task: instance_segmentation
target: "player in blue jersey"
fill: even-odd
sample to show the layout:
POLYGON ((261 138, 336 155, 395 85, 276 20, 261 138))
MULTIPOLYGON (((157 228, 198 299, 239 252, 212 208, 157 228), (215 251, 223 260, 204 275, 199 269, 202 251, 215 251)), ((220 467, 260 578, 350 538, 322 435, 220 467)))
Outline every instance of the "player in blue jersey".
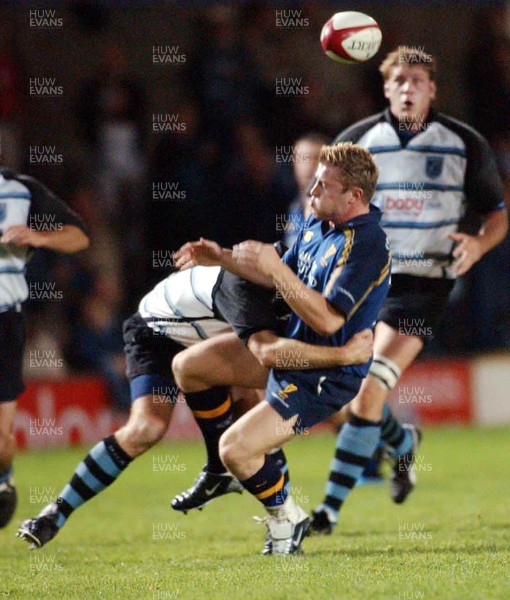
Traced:
MULTIPOLYGON (((369 153, 358 146, 348 143, 322 147, 316 182, 311 192, 312 213, 291 250, 286 253, 281 261, 271 245, 248 241, 234 248, 233 259, 253 281, 276 289, 293 311, 285 334, 290 338, 321 346, 332 347, 344 345, 357 332, 373 326, 388 291, 390 272, 390 257, 385 234, 379 226, 380 211, 368 203, 375 189, 378 171, 369 153)), ((333 415, 356 396, 370 365, 370 360, 363 364, 329 368, 284 370, 273 368, 270 373, 265 400, 243 416, 222 435, 219 451, 223 462, 249 492, 262 502, 269 514, 265 517, 272 554, 283 555, 298 552, 309 523, 306 513, 295 503, 273 458, 267 452, 333 415)), ((368 420, 362 411, 352 408, 350 419, 341 432, 345 476, 360 475, 376 447, 380 436, 380 415, 368 420)), ((177 381, 186 389, 190 383, 174 368, 177 381)), ((183 256, 182 264, 190 257, 183 256)))
MULTIPOLYGON (((438 320, 445 308, 456 278, 467 273, 479 259, 503 240, 508 228, 502 185, 493 154, 486 140, 468 125, 436 111, 433 107, 437 89, 435 58, 418 48, 400 47, 385 58, 380 68, 384 81, 384 93, 390 105, 386 110, 357 123, 340 133, 335 142, 351 141, 369 150, 381 173, 371 202, 383 212, 381 224, 388 237, 393 258, 391 290, 378 318, 375 334, 373 363, 356 402, 367 410, 366 418, 378 418, 381 407, 405 370, 412 364, 434 332, 438 320)), ((393 502, 402 503, 415 486, 413 464, 419 433, 414 426, 400 427, 390 423, 384 433, 396 449, 390 491, 393 502)), ((311 528, 318 533, 330 533, 338 519, 339 511, 351 488, 351 480, 343 478, 337 449, 322 504, 314 511, 311 528)))

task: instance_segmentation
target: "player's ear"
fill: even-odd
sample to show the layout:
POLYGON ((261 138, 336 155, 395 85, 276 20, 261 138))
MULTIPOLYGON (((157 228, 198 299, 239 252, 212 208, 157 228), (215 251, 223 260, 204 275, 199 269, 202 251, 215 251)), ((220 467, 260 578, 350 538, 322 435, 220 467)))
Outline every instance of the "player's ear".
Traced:
POLYGON ((362 201, 363 199, 363 192, 362 188, 356 187, 354 187, 351 191, 351 202, 362 201))
POLYGON ((383 86, 384 94, 385 98, 389 99, 390 95, 389 86, 389 82, 387 81, 385 81, 383 86))

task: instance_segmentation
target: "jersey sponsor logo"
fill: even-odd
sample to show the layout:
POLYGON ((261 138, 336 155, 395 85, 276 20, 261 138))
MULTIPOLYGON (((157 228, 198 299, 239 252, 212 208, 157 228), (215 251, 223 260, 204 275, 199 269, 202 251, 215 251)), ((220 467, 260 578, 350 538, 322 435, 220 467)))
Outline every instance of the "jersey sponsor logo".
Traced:
POLYGON ((4 221, 6 217, 7 211, 7 204, 5 203, 0 203, 0 222, 4 221))
POLYGON ((316 277, 311 273, 308 275, 307 282, 307 287, 311 288, 313 289, 317 287, 318 282, 316 277))
POLYGON ((321 266, 326 267, 327 265, 327 261, 331 256, 335 255, 337 249, 335 245, 333 243, 328 249, 320 261, 321 266))
POLYGON ((424 199, 420 199, 409 196, 395 198, 390 196, 384 197, 382 212, 401 211, 410 216, 419 216, 423 212, 425 203, 424 199))
POLYGON ((298 390, 297 386, 293 384, 288 384, 284 389, 277 393, 278 398, 282 400, 287 400, 289 395, 290 394, 298 390))
POLYGON ((441 174, 443 169, 444 161, 444 156, 427 156, 426 161, 426 174, 429 178, 434 179, 438 178, 441 174))
POLYGON ((310 242, 314 235, 314 232, 310 230, 309 230, 305 232, 303 238, 304 242, 310 242))
POLYGON ((298 275, 303 275, 309 271, 314 261, 314 257, 309 253, 300 251, 298 257, 298 275))

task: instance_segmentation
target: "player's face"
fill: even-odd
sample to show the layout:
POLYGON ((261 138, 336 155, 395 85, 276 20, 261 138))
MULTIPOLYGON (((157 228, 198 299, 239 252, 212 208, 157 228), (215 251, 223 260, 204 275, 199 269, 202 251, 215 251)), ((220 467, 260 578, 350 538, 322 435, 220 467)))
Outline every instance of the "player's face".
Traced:
POLYGON ((436 98, 436 85, 434 81, 431 81, 428 71, 424 68, 416 65, 402 64, 392 68, 391 75, 384 85, 384 89, 385 97, 389 100, 391 113, 400 121, 415 122, 421 123, 427 114, 430 108, 431 102, 436 98))
POLYGON ((297 144, 294 150, 294 173, 300 190, 305 190, 316 171, 318 164, 321 144, 305 140, 297 144))
POLYGON ((347 220, 351 217, 352 207, 355 200, 352 190, 347 190, 339 178, 338 169, 332 166, 320 163, 316 172, 316 182, 310 193, 311 197, 311 202, 310 202, 312 214, 318 219, 325 221, 331 221, 337 224, 341 223, 347 220))

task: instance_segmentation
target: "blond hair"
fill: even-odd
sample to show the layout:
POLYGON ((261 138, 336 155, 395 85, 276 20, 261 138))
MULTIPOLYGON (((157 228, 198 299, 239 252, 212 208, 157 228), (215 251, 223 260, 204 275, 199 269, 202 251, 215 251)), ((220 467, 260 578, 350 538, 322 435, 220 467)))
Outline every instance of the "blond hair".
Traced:
POLYGON ((343 183, 346 190, 358 187, 362 189, 363 193, 363 200, 367 205, 374 194, 379 173, 379 171, 370 153, 365 149, 350 142, 345 142, 334 145, 325 145, 321 147, 319 159, 320 162, 337 168, 339 172, 339 179, 343 183))
POLYGON ((391 76, 392 68, 404 65, 421 67, 428 72, 431 81, 435 81, 437 68, 435 59, 433 55, 426 53, 422 47, 404 46, 400 46, 388 54, 380 65, 379 70, 386 82, 391 76))

